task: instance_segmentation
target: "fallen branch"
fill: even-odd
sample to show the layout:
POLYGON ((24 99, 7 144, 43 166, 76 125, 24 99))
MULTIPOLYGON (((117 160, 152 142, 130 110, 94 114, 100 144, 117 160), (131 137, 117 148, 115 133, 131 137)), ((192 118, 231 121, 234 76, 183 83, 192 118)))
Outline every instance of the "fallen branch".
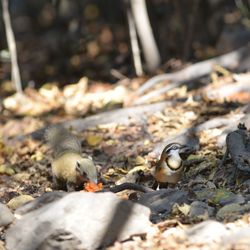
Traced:
MULTIPOLYGON (((71 128, 79 132, 83 131, 96 126, 101 125, 113 123, 118 124, 127 125, 131 123, 131 121, 135 121, 143 123, 147 122, 147 115, 164 110, 166 108, 177 104, 179 101, 165 101, 154 104, 144 105, 136 107, 123 108, 111 111, 109 111, 87 117, 86 118, 66 121, 59 124, 68 129, 71 128)), ((31 133, 27 135, 22 135, 12 138, 15 140, 22 140, 28 136, 30 136, 36 140, 42 140, 45 131, 48 127, 44 127, 31 133)))
POLYGON ((169 136, 163 141, 155 145, 154 150, 152 151, 154 155, 159 156, 163 149, 168 143, 175 142, 188 145, 190 149, 195 151, 199 149, 199 139, 197 135, 202 131, 217 128, 223 128, 222 134, 217 137, 217 146, 222 147, 225 143, 226 138, 227 134, 233 131, 237 128, 238 123, 245 123, 246 127, 250 127, 250 114, 244 114, 244 110, 248 111, 247 109, 250 105, 246 105, 241 109, 243 113, 233 115, 229 118, 223 117, 225 118, 214 118, 210 120, 194 126, 193 127, 184 129, 175 135, 169 136))
POLYGON ((191 82, 194 80, 209 74, 212 70, 214 66, 218 64, 223 67, 227 68, 231 70, 234 70, 240 67, 242 58, 249 60, 250 56, 250 42, 249 44, 239 49, 221 56, 200 62, 194 64, 189 66, 188 67, 177 72, 159 75, 152 78, 147 81, 137 90, 136 95, 140 95, 150 88, 156 85, 158 82, 167 81, 173 82, 161 90, 155 91, 148 94, 137 99, 133 104, 140 104, 153 97, 168 91, 171 89, 181 86, 182 84, 191 82))

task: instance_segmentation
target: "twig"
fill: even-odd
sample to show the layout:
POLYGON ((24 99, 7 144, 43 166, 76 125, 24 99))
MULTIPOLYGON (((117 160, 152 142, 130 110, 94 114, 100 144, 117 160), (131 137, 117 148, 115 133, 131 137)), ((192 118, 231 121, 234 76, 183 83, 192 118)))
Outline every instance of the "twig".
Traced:
POLYGON ((21 94, 22 92, 23 94, 21 81, 19 68, 17 58, 16 45, 13 30, 11 24, 10 16, 8 6, 8 0, 2 0, 3 18, 5 26, 7 40, 8 46, 10 53, 11 57, 12 73, 12 81, 14 82, 16 89, 17 92, 21 94))
POLYGON ((156 190, 151 189, 151 188, 140 185, 136 183, 124 183, 110 188, 109 189, 105 189, 104 192, 106 191, 110 191, 111 192, 116 193, 126 190, 131 190, 138 191, 146 193, 149 192, 154 191, 156 190))
POLYGON ((135 100, 133 104, 136 105, 140 105, 145 103, 150 99, 154 97, 158 96, 165 93, 170 90, 178 87, 182 85, 184 83, 180 82, 176 82, 171 84, 170 84, 162 88, 158 89, 154 91, 149 92, 148 94, 144 95, 136 100, 135 100))

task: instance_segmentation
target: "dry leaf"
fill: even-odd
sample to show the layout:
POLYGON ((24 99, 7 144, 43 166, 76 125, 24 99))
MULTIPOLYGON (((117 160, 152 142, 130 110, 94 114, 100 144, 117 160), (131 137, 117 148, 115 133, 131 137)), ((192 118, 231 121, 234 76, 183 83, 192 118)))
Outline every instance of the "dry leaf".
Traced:
POLYGON ((92 146, 96 146, 101 143, 102 139, 103 139, 102 136, 98 135, 88 135, 86 139, 88 144, 88 145, 92 146))

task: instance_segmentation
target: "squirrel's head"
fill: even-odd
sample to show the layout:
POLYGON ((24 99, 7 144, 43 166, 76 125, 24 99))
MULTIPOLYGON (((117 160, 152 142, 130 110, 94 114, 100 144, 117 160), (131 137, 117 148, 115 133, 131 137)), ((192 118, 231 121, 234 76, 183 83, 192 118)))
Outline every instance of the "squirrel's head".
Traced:
POLYGON ((82 178, 80 179, 84 182, 92 182, 97 184, 97 169, 92 160, 91 160, 87 158, 82 158, 76 162, 76 170, 78 174, 78 178, 82 178))

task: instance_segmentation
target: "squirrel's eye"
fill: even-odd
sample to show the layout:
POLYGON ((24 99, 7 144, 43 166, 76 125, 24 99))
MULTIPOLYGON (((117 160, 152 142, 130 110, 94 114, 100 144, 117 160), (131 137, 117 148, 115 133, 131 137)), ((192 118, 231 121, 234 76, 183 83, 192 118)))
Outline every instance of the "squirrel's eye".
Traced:
POLYGON ((81 165, 79 161, 76 161, 76 171, 80 173, 81 175, 81 165))

